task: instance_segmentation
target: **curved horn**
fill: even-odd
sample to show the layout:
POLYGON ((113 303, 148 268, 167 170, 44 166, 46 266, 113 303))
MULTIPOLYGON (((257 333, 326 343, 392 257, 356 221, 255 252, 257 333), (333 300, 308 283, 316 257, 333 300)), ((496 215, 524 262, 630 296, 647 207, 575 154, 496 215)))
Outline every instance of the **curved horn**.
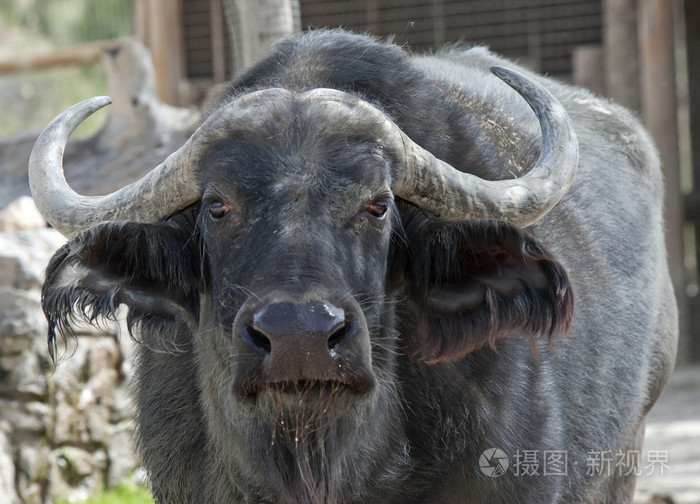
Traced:
POLYGON ((106 196, 83 196, 74 192, 66 182, 63 169, 63 155, 69 136, 81 122, 96 111, 111 103, 110 97, 95 97, 76 104, 57 116, 44 130, 36 141, 29 160, 29 182, 32 195, 41 213, 53 227, 67 237, 73 236, 82 230, 102 221, 124 220, 150 222, 161 220, 199 199, 200 192, 191 169, 186 169, 191 140, 141 179, 106 196))
MULTIPOLYGON (((563 107, 546 89, 514 71, 495 66, 492 71, 517 91, 530 105, 538 118, 542 132, 542 150, 538 162, 525 176, 515 179, 490 181, 459 171, 413 142, 390 120, 370 104, 350 97, 341 91, 318 89, 304 93, 309 98, 320 98, 337 103, 342 102, 377 119, 394 133, 388 136, 399 142, 393 146, 404 158, 392 175, 392 188, 397 195, 444 219, 491 218, 509 221, 521 227, 528 226, 540 218, 560 200, 571 186, 577 168, 578 144, 570 121, 563 107)), ((140 180, 105 196, 83 196, 76 193, 68 186, 63 173, 62 158, 69 135, 84 119, 112 101, 106 97, 98 97, 77 104, 62 113, 49 124, 39 137, 30 156, 29 169, 30 188, 37 205, 48 222, 68 237, 99 222, 113 220, 152 222, 164 219, 199 199, 201 187, 188 161, 194 157, 196 132, 185 145, 140 180)), ((237 118, 254 124, 258 117, 257 107, 276 98, 289 97, 293 92, 277 89, 268 89, 245 95, 208 118, 199 130, 226 130, 217 122, 227 117, 230 122, 237 118)))
POLYGON ((571 122, 562 105, 548 90, 514 70, 495 66, 490 69, 493 73, 512 87, 524 98, 536 114, 542 130, 542 147, 539 159, 534 167, 524 176, 512 179, 493 181, 485 180, 471 174, 461 172, 416 144, 402 133, 402 139, 406 153, 405 166, 400 168, 394 176, 393 189, 399 196, 444 219, 455 220, 478 218, 490 218, 508 221, 520 227, 525 227, 532 224, 546 214, 566 194, 572 183, 578 167, 578 141, 571 122))

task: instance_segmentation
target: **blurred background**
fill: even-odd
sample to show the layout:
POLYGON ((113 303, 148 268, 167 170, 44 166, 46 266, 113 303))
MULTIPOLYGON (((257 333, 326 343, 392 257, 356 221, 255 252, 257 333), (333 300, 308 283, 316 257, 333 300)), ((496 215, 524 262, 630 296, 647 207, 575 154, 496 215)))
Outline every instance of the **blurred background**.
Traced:
MULTIPOLYGON (((158 99, 168 104, 181 107, 199 106, 213 87, 264 55, 270 44, 285 34, 313 27, 335 26, 394 38, 414 51, 431 51, 453 41, 487 45, 493 50, 545 74, 582 85, 640 113, 661 151, 667 182, 667 211, 670 259, 682 311, 683 336, 678 362, 700 362, 700 334, 700 301, 697 276, 698 239, 700 235, 700 189, 693 191, 693 180, 700 181, 700 153, 693 168, 693 148, 700 152, 700 135, 691 136, 691 118, 699 121, 700 101, 700 9, 697 0, 655 0, 0 0, 0 136, 43 127, 58 111, 89 96, 107 92, 107 81, 100 60, 101 49, 116 39, 134 38, 150 49, 154 62, 158 99)), ((99 128, 97 121, 80 132, 85 137, 99 128)))
MULTIPOLYGON (((76 132, 84 142, 74 147, 75 168, 68 181, 85 192, 102 192, 130 181, 153 164, 150 157, 164 157, 182 143, 196 123, 200 105, 226 80, 264 55, 274 40, 298 30, 329 26, 389 37, 413 51, 433 51, 448 43, 482 44, 539 72, 586 87, 635 111, 649 128, 661 154, 667 186, 667 233, 669 260, 681 312, 678 377, 670 390, 677 391, 650 425, 651 445, 678 453, 674 484, 668 476, 640 482, 639 502, 700 503, 700 378, 700 303, 697 268, 700 251, 700 0, 0 0, 0 213, 26 194, 26 158, 38 131, 67 106, 91 96, 109 94, 116 98, 111 112, 100 112, 76 132), (101 168, 81 163, 87 151, 102 156, 101 168), (83 175, 102 168, 100 184, 92 185, 83 175)), ((85 391, 93 391, 103 364, 116 370, 107 381, 119 389, 129 380, 128 347, 113 341, 117 328, 106 336, 94 335, 97 347, 85 353, 81 379, 65 378, 66 407, 75 407, 77 417, 61 413, 63 406, 51 398, 57 390, 50 379, 38 389, 17 375, 18 366, 29 366, 31 372, 47 373, 51 366, 41 355, 26 363, 26 347, 0 352, 0 503, 51 502, 55 493, 69 496, 73 501, 119 483, 138 463, 120 463, 109 451, 126 439, 113 433, 129 433, 128 414, 115 412, 122 397, 118 391, 101 416, 112 428, 102 439, 86 414, 85 391), (45 414, 50 418, 31 431, 18 431, 15 424, 45 414), (11 417, 9 408, 27 409, 26 417, 11 417), (34 403, 46 404, 46 412, 33 412, 34 403), (18 447, 17 436, 31 440, 27 447, 18 447), (61 421, 68 422, 66 435, 60 438, 61 421), (82 395, 74 399, 69 390, 77 387, 82 395)), ((42 273, 31 274, 22 257, 0 258, 0 270, 16 276, 4 281, 10 307, 2 313, 4 298, 0 287, 0 338, 24 337, 11 320, 17 310, 15 289, 36 289, 42 273)), ((6 247, 0 235, 0 248, 26 254, 27 238, 9 238, 6 247)), ((55 238, 44 238, 47 255, 55 248, 55 238)), ((41 333, 41 320, 26 331, 41 333)), ((44 258, 39 253, 36 269, 44 258)))

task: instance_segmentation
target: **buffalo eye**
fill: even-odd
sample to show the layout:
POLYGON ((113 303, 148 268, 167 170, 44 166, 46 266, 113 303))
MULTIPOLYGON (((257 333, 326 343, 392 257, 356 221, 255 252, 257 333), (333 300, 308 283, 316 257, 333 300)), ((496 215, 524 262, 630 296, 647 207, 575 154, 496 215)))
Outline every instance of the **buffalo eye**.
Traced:
POLYGON ((370 204, 366 207, 366 211, 370 214, 376 218, 380 219, 384 218, 388 210, 389 206, 387 202, 383 201, 377 201, 370 204))
POLYGON ((230 208, 227 205, 220 201, 213 201, 209 203, 208 212, 211 218, 215 220, 221 219, 230 212, 230 208))

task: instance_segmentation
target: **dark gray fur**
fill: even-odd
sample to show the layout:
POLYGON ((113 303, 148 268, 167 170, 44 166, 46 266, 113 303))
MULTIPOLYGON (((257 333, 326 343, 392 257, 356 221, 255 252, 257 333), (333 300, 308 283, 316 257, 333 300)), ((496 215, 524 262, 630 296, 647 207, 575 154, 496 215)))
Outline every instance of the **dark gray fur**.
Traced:
MULTIPOLYGON (((391 202, 387 221, 375 221, 361 210, 368 200, 387 192, 390 162, 369 130, 329 139, 322 125, 303 118, 294 101, 270 104, 255 132, 230 130, 198 162, 206 182, 202 202, 161 224, 108 223, 83 232, 57 253, 47 271, 44 300, 54 346, 57 332, 68 332, 73 309, 93 320, 125 303, 142 342, 137 385, 139 445, 157 500, 164 504, 214 502, 218 503, 337 504, 362 503, 631 503, 635 477, 587 473, 591 453, 640 450, 645 417, 672 372, 676 341, 676 307, 666 264, 662 215, 662 184, 657 153, 638 120, 627 111, 588 92, 519 69, 546 86, 565 106, 579 135, 580 164, 572 189, 556 207, 526 232, 497 221, 444 223, 401 201, 391 202), (251 403, 235 395, 232 382, 244 356, 234 354, 231 331, 240 309, 258 298, 292 296, 349 300, 361 308, 372 347, 372 368, 377 385, 367 394, 340 393, 327 408, 302 407, 286 394, 264 396, 251 403), (488 448, 499 448, 511 457, 530 449, 540 454, 539 476, 515 475, 512 469, 497 479, 482 474, 478 457, 488 448), (543 451, 567 451, 567 476, 543 476, 543 451), (206 210, 212 200, 236 202, 227 218, 213 222, 206 210), (563 332, 571 322, 569 336, 534 341, 535 353, 526 338, 563 332), (448 308, 440 289, 455 293, 448 308), (577 297, 571 321, 571 290, 577 297)), ((412 139, 457 168, 493 179, 517 176, 513 167, 533 165, 541 136, 536 119, 522 98, 487 71, 492 65, 516 66, 482 48, 451 48, 434 55, 411 56, 396 46, 339 31, 317 31, 282 40, 265 60, 234 81, 219 103, 225 103, 253 89, 333 87, 358 95, 386 111, 412 139)))

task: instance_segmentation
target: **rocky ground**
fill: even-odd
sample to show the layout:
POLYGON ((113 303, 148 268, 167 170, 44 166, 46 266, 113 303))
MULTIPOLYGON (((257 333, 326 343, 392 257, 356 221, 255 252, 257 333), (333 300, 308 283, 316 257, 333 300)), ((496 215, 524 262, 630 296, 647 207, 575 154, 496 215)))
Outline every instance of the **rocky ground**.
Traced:
POLYGON ((138 466, 134 458, 132 406, 128 389, 132 374, 131 359, 131 339, 119 335, 125 331, 111 323, 102 330, 85 327, 78 330, 75 339, 70 339, 62 362, 56 367, 48 357, 46 338, 47 325, 40 307, 40 292, 44 269, 50 257, 66 240, 55 231, 18 218, 32 213, 26 202, 6 207, 0 214, 0 237, 0 392, 0 504, 46 504, 60 497, 73 501, 94 494, 106 485, 115 485, 138 466), (13 207, 17 210, 15 218, 9 218, 7 214, 13 207))
POLYGON ((664 393, 650 413, 642 457, 643 474, 638 479, 635 504, 700 504, 700 366, 677 369, 664 393))

